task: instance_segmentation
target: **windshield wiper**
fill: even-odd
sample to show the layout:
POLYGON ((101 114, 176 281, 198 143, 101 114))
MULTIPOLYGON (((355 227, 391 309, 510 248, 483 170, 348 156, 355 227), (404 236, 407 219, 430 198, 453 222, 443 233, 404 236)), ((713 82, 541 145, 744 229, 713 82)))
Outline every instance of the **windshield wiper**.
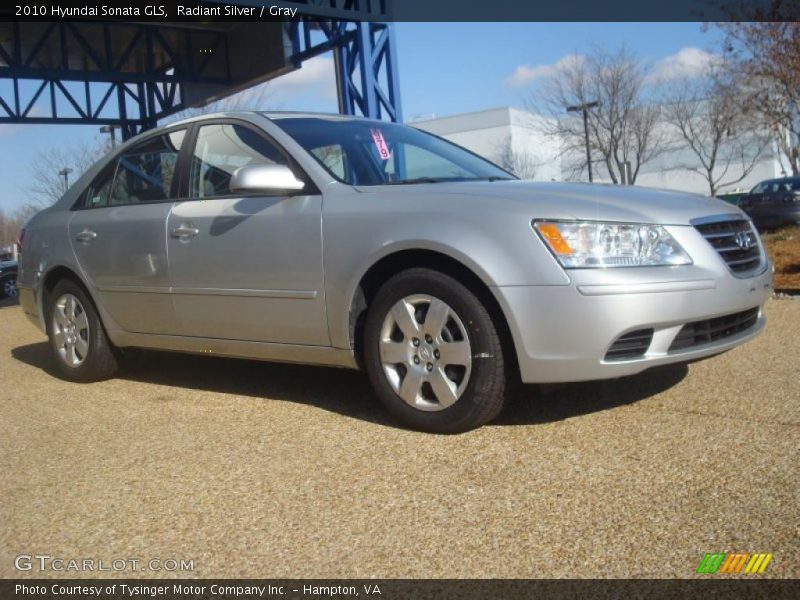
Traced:
POLYGON ((514 178, 495 176, 488 177, 478 177, 474 178, 470 177, 441 177, 437 178, 433 177, 421 177, 396 181, 390 181, 385 183, 385 185, 406 185, 424 183, 460 182, 481 181, 488 181, 511 180, 514 178))
POLYGON ((396 181, 390 181, 385 183, 385 185, 404 185, 424 183, 439 183, 443 182, 458 181, 462 179, 450 178, 418 177, 420 178, 415 178, 396 181))

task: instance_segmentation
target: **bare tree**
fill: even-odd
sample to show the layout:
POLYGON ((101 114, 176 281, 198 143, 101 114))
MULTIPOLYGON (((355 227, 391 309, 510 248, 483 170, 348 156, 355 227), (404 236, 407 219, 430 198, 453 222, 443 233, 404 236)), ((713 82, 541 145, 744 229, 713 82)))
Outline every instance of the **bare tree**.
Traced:
POLYGON ((745 2, 730 2, 723 7, 732 21, 716 24, 724 32, 723 49, 731 74, 739 78, 747 92, 746 101, 753 112, 759 114, 773 135, 775 141, 794 175, 800 175, 800 22, 800 10, 797 3, 783 0, 771 0, 767 6, 745 2))
POLYGON ((659 116, 659 107, 644 95, 645 71, 642 64, 624 45, 615 51, 596 48, 587 56, 564 63, 545 83, 540 93, 525 100, 527 109, 551 117, 540 121, 543 132, 559 139, 562 144, 562 153, 569 161, 573 177, 587 169, 586 139, 581 112, 566 112, 567 107, 598 101, 599 106, 591 110, 588 123, 590 152, 593 163, 601 164, 613 183, 620 183, 625 162, 631 165, 631 183, 635 182, 642 165, 655 158, 665 150, 656 124, 659 116))
POLYGON ((3 255, 3 249, 9 247, 16 242, 20 231, 28 216, 23 210, 19 210, 9 213, 0 208, 0 255, 3 255))
POLYGON ((13 243, 16 238, 18 229, 18 225, 13 215, 7 213, 0 207, 0 249, 13 243))
POLYGON ((706 180, 711 196, 715 196, 719 189, 742 181, 749 175, 761 159, 766 148, 770 143, 770 138, 747 108, 742 98, 742 90, 734 83, 726 80, 713 72, 704 77, 690 81, 680 80, 677 88, 670 94, 662 112, 667 123, 673 127, 681 141, 676 149, 687 149, 693 159, 675 167, 696 172, 706 180))
POLYGON ((63 169, 71 169, 69 177, 73 183, 90 167, 109 150, 105 141, 96 139, 91 142, 77 144, 67 147, 54 147, 38 152, 30 166, 30 177, 31 183, 23 190, 27 200, 20 210, 29 215, 55 203, 66 192, 65 179, 61 173, 63 169))
POLYGON ((511 136, 507 136, 502 142, 498 144, 495 155, 495 159, 498 165, 522 179, 534 179, 543 162, 533 155, 525 151, 517 151, 513 146, 512 140, 511 136))

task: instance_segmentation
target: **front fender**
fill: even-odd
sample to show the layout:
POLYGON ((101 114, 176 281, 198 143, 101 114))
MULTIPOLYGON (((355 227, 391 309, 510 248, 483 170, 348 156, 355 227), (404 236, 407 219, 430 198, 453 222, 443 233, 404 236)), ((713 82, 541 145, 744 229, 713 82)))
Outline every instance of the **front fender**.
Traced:
POLYGON ((380 260, 394 253, 409 250, 422 250, 435 252, 451 258, 470 270, 488 287, 507 285, 568 285, 570 280, 532 230, 529 218, 502 212, 482 215, 472 211, 456 212, 446 206, 431 206, 418 210, 378 210, 381 206, 374 196, 364 199, 362 194, 327 203, 323 221, 325 285, 328 320, 332 346, 350 349, 350 311, 360 283, 369 269, 380 260))

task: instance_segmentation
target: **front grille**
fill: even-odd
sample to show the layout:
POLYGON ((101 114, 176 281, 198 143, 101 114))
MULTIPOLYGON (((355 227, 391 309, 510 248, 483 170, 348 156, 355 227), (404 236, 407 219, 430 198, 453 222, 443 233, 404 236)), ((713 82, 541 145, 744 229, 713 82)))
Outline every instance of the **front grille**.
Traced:
POLYGON ((615 361, 636 359, 644 355, 649 348, 653 338, 654 330, 650 328, 632 331, 619 337, 612 345, 605 356, 605 361, 615 361))
POLYGON ((744 275, 758 268, 761 264, 761 254, 757 238, 757 233, 753 230, 748 221, 742 219, 694 225, 703 236, 717 251, 731 270, 738 275, 744 275))
POLYGON ((724 316, 690 323, 684 325, 670 346, 669 352, 675 352, 718 341, 748 330, 756 324, 760 310, 756 307, 745 311, 724 316))

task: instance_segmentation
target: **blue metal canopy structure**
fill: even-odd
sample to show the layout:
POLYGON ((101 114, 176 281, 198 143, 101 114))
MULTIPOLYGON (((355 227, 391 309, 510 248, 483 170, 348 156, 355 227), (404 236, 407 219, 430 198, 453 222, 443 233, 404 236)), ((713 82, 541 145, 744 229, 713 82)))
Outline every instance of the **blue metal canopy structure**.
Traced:
POLYGON ((21 21, 0 23, 0 123, 70 123, 120 126, 124 139, 156 125, 159 120, 192 106, 200 106, 302 67, 303 61, 332 51, 334 59, 340 112, 402 122, 394 35, 391 24, 380 20, 388 17, 388 0, 300 0, 268 3, 251 0, 230 0, 225 3, 247 6, 280 5, 299 9, 294 18, 280 21, 160 23, 92 20, 68 21, 21 21))

